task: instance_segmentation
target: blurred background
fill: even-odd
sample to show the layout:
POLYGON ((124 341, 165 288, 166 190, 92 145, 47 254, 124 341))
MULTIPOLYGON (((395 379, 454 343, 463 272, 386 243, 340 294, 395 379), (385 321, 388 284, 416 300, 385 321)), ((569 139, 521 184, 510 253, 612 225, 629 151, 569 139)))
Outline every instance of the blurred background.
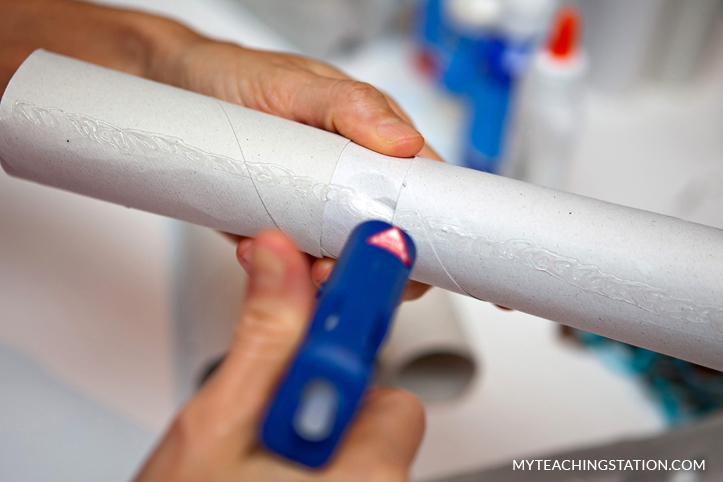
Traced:
MULTIPOLYGON (((723 0, 218 0, 104 0, 97 2, 147 11, 173 18, 210 37, 257 48, 293 52, 320 58, 392 95, 407 112, 433 148, 448 162, 723 228, 723 0)), ((128 480, 180 404, 193 392, 204 372, 224 352, 239 308, 245 279, 230 242, 210 230, 1 176, 0 188, 0 479, 4 481, 67 480, 128 480)), ((723 379, 720 373, 555 324, 523 313, 503 311, 483 302, 434 289, 421 300, 404 305, 380 359, 377 384, 406 387, 418 394, 427 406, 428 430, 412 472, 413 480, 476 480, 507 480, 511 460, 574 453, 585 459, 615 452, 617 458, 643 453, 650 458, 706 458, 706 474, 663 474, 647 480, 723 480, 721 462, 723 379)), ((572 474, 566 480, 644 480, 631 475, 572 474)))

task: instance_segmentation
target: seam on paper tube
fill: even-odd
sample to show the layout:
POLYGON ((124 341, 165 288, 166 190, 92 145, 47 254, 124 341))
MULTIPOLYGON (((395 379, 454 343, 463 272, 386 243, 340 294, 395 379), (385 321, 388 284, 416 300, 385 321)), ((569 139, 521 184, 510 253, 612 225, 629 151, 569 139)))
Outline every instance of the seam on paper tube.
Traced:
MULTIPOLYGON (((433 241, 433 238, 430 233, 425 231, 421 237, 424 237, 429 244, 433 254, 444 272, 456 287, 463 293, 473 298, 477 298, 462 288, 447 269, 440 257, 433 241)), ((398 204, 402 194, 402 191, 406 188, 407 178, 412 166, 416 160, 416 156, 409 164, 400 187, 394 207, 394 213, 392 219, 394 224, 397 218, 398 204)))
MULTIPOLYGON (((248 170, 248 165, 246 162, 241 145, 235 130, 226 111, 220 101, 214 99, 220 108, 228 122, 230 128, 233 134, 238 146, 239 152, 241 156, 242 161, 248 170)), ((276 228, 281 229, 269 210, 260 192, 257 184, 255 179, 249 174, 249 178, 250 178, 255 189, 257 195, 262 205, 276 228)))
MULTIPOLYGON (((319 241, 320 250, 322 257, 326 256, 333 257, 328 251, 324 249, 324 230, 326 218, 326 210, 329 203, 325 203, 324 210, 322 214, 322 222, 319 241)), ((334 168, 332 171, 331 180, 333 180, 340 161, 344 155, 346 151, 352 143, 350 139, 344 146, 336 160, 334 168)))

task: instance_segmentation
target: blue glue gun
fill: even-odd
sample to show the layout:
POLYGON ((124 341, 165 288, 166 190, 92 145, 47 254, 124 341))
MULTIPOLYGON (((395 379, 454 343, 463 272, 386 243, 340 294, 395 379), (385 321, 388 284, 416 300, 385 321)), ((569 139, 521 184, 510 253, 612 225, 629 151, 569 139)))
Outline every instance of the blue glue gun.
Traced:
POLYGON ((261 428, 261 441, 266 448, 288 459, 310 467, 319 467, 329 459, 361 400, 371 374, 376 353, 386 333, 396 307, 402 295, 416 256, 416 250, 410 237, 400 229, 382 221, 367 221, 357 226, 350 235, 329 278, 319 291, 317 305, 308 331, 270 406, 261 428))

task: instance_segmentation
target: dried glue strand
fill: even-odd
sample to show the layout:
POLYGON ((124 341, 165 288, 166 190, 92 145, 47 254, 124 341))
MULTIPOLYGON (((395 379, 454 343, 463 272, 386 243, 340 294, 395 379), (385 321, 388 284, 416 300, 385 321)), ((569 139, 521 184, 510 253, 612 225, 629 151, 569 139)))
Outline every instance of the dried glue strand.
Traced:
POLYGON ((621 279, 611 274, 602 272, 599 268, 536 246, 532 241, 521 239, 495 242, 478 233, 473 233, 463 227, 451 225, 445 220, 430 218, 423 218, 414 210, 397 211, 395 221, 412 235, 432 235, 435 242, 443 243, 470 257, 501 259, 509 260, 538 271, 544 272, 568 284, 587 292, 593 293, 613 300, 628 303, 646 311, 677 320, 690 323, 712 325, 723 331, 723 309, 715 306, 702 306, 691 300, 673 297, 668 291, 639 282, 621 279))
POLYGON ((270 188, 281 188, 293 192, 295 196, 303 198, 314 198, 321 202, 334 202, 340 205, 351 215, 359 219, 378 218, 391 220, 394 210, 385 204, 354 192, 351 188, 315 182, 309 177, 295 175, 292 171, 278 165, 262 163, 251 163, 207 152, 187 144, 183 140, 170 136, 131 129, 122 129, 104 121, 94 119, 85 115, 67 113, 59 109, 39 107, 26 102, 18 101, 13 105, 12 114, 20 122, 30 122, 35 125, 52 128, 65 124, 71 127, 81 138, 99 143, 133 157, 155 158, 165 160, 175 155, 194 162, 210 170, 216 169, 249 179, 270 188))

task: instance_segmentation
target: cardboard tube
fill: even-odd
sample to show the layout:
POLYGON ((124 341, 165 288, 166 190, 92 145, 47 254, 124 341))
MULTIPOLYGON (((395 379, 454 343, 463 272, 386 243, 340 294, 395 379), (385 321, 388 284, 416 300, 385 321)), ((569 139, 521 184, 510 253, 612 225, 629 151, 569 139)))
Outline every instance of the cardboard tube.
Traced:
POLYGON ((385 386, 394 386, 413 392, 424 402, 452 402, 460 399, 472 384, 480 376, 479 361, 472 348, 451 302, 449 293, 443 290, 434 288, 420 299, 400 306, 384 346, 378 357, 378 384, 385 386))
POLYGON ((392 159, 356 146, 340 136, 185 91, 38 50, 27 59, 12 79, 0 104, 0 160, 9 174, 125 205, 248 236, 265 227, 279 226, 308 253, 337 255, 350 230, 360 219, 388 219, 411 233, 417 246, 418 260, 412 275, 414 279, 714 368, 723 369, 723 231, 717 229, 425 159, 392 159))

